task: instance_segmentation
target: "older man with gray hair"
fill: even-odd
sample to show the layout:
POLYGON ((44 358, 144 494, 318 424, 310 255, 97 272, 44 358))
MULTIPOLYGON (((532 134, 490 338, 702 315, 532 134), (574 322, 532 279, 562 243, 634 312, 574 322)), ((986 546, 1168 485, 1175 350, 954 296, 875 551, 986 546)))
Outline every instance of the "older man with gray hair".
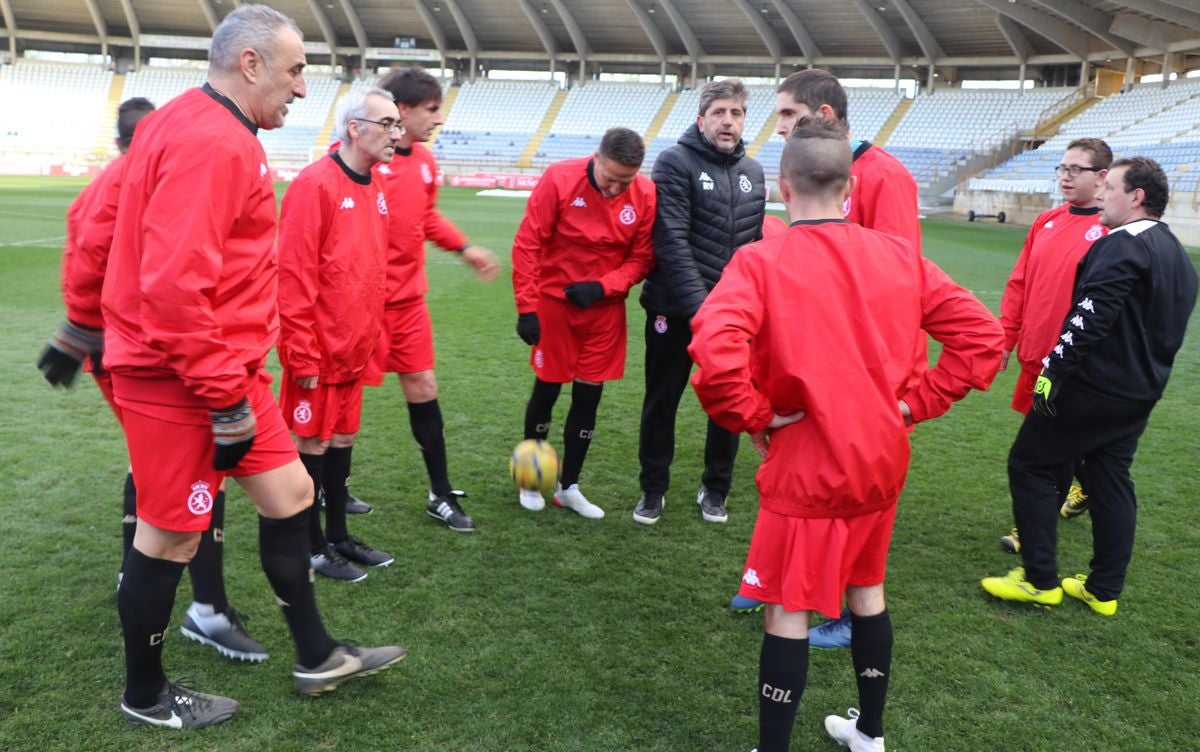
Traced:
MULTIPOLYGON (((640 300, 647 313, 645 329, 645 394, 640 429, 639 453, 641 497, 633 513, 633 521, 650 526, 662 515, 674 452, 676 413, 693 364, 686 351, 693 335, 689 323, 738 247, 761 238, 767 191, 762 167, 747 155, 742 138, 749 94, 739 79, 727 79, 708 83, 702 90, 697 118, 675 145, 660 153, 652 172, 658 199, 653 241, 656 265, 644 284, 640 300)), ((726 500, 730 490, 739 437, 709 420, 703 470, 697 501, 703 521, 719 523, 727 521, 726 500)))
POLYGON ((283 200, 279 239, 281 338, 277 349, 284 369, 280 396, 285 421, 295 434, 301 460, 317 489, 325 489, 326 528, 323 534, 318 504, 311 508, 310 536, 312 569, 326 577, 357 582, 368 576, 361 566, 386 567, 395 559, 349 535, 346 521, 351 452, 360 424, 363 381, 380 335, 383 317, 389 217, 383 178, 371 168, 392 161, 401 129, 398 110, 389 92, 373 87, 349 92, 340 102, 336 116, 337 149, 304 169, 287 190, 283 200))
POLYGON ((308 525, 314 491, 271 390, 265 357, 278 338, 275 194, 257 129, 281 127, 290 102, 306 93, 303 41, 294 21, 264 5, 245 5, 230 13, 214 31, 207 84, 179 96, 139 124, 137 146, 129 153, 102 300, 105 323, 105 366, 112 374, 115 401, 123 410, 132 469, 138 485, 137 528, 117 598, 126 658, 126 685, 120 708, 130 723, 195 729, 228 720, 240 708, 235 700, 202 693, 166 679, 161 655, 178 582, 210 520, 216 493, 226 476, 233 476, 257 508, 261 564, 296 643, 298 660, 292 671, 299 692, 317 696, 346 680, 383 670, 405 656, 403 647, 357 648, 335 643, 321 623, 309 574, 308 525))

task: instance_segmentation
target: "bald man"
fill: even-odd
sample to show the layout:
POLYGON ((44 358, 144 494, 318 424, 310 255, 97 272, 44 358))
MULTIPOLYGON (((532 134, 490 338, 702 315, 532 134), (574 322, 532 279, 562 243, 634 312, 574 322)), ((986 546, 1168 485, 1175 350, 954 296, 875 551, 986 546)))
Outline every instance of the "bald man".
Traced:
POLYGON ((734 433, 747 432, 764 460, 757 477, 761 505, 742 580, 741 594, 767 603, 759 668, 759 752, 786 752, 807 674, 809 616, 813 610, 835 617, 845 596, 853 619, 852 657, 862 713, 825 717, 826 732, 853 752, 883 752, 883 712, 891 669, 892 627, 883 596, 885 566, 895 512, 910 460, 907 426, 939 416, 971 389, 986 389, 999 368, 1004 331, 988 309, 905 240, 854 224, 843 217, 842 205, 853 189, 851 149, 842 124, 816 117, 799 123, 782 154, 780 188, 793 225, 784 233, 741 248, 695 316, 689 352, 699 369, 691 379, 704 409, 717 424, 734 433), (944 345, 938 365, 915 379, 914 349, 929 334, 944 345))

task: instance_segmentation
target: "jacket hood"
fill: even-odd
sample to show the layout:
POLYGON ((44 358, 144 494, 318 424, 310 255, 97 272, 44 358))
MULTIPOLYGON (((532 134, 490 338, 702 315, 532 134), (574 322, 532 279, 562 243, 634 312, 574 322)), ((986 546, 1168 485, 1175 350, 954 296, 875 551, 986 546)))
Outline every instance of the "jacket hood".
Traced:
POLYGON ((697 152, 706 160, 717 164, 728 165, 736 164, 746 153, 744 139, 739 141, 733 152, 728 154, 722 152, 706 141, 700 132, 697 124, 693 123, 678 140, 678 143, 697 152))

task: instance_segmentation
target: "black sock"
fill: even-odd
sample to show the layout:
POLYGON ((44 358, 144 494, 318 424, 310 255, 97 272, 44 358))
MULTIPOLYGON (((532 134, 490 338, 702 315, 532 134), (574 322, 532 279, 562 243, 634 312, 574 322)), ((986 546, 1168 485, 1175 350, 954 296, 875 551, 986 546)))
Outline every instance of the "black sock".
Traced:
POLYGON ((764 633, 760 657, 758 690, 759 698, 759 739, 758 752, 787 752, 799 703, 806 685, 809 643, 808 639, 790 639, 764 633))
POLYGON ((347 484, 350 470, 352 447, 330 447, 324 455, 324 466, 322 476, 322 486, 324 490, 326 506, 325 515, 325 532, 329 542, 338 543, 344 541, 348 538, 346 505, 348 501, 348 491, 347 484))
POLYGON ((885 610, 881 614, 865 617, 852 614, 851 654, 859 693, 860 713, 857 723, 858 730, 869 737, 883 737, 883 714, 889 680, 893 638, 893 632, 889 613, 885 610))
POLYGON ((315 667, 328 658, 336 645, 323 626, 316 604, 307 550, 309 517, 307 510, 285 519, 270 519, 259 516, 260 554, 261 565, 280 604, 297 649, 298 662, 305 667, 315 667))
POLYGON ((224 489, 215 494, 209 529, 202 533, 196 554, 188 565, 188 571, 191 581, 194 601, 211 605, 216 612, 225 612, 228 608, 223 576, 223 530, 226 496, 224 489))
POLYGON ((561 384, 543 381, 539 379, 535 379, 534 387, 525 412, 524 438, 546 440, 549 434, 553 408, 561 390, 561 384))
POLYGON ((123 549, 122 562, 132 547, 137 524, 136 509, 136 490, 131 471, 125 477, 123 496, 123 518, 122 525, 123 549))
POLYGON ((319 455, 300 453, 300 458, 314 485, 314 493, 313 504, 307 511, 310 521, 309 527, 310 549, 313 554, 324 551, 326 544, 326 539, 323 532, 320 505, 317 498, 322 490, 322 481, 324 469, 324 455, 319 455))
POLYGON ((127 705, 134 708, 147 708, 155 704, 166 679, 162 666, 161 656, 175 597, 175 593, 184 568, 183 564, 162 559, 150 558, 133 547, 125 560, 124 575, 117 598, 125 648, 126 684, 124 699, 127 705))
POLYGON ((436 398, 430 401, 419 403, 407 402, 412 434, 421 450, 423 459, 430 479, 430 489, 435 496, 442 496, 449 493, 452 489, 448 476, 447 460, 444 433, 444 423, 439 404, 436 398))
POLYGON ((597 411, 604 384, 587 384, 575 381, 572 390, 572 400, 564 426, 564 450, 561 477, 561 486, 566 488, 578 482, 581 471, 595 428, 597 411))

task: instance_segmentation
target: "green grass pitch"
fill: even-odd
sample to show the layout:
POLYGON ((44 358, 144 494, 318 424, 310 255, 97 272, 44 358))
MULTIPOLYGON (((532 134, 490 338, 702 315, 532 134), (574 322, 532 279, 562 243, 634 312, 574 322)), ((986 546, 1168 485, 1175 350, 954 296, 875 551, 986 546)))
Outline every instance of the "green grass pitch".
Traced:
MULTIPOLYGON (((607 385, 582 484, 609 516, 598 523, 552 507, 535 514, 519 509, 506 470, 507 453, 518 440, 532 376, 517 336, 508 275, 483 286, 451 256, 433 250, 428 264, 452 481, 464 490, 479 532, 463 536, 441 528, 423 512, 426 481, 397 382, 368 391, 352 486, 377 511, 350 522, 352 533, 396 555, 397 563, 358 585, 318 581, 318 599, 331 633, 369 645, 398 641, 411 651, 402 664, 316 701, 296 695, 290 682, 293 649, 258 562, 254 510, 239 491, 232 492, 226 524, 226 572, 231 601, 272 655, 264 665, 235 664, 181 637, 176 629, 191 596, 184 578, 166 654, 168 675, 241 700, 242 712, 226 725, 191 734, 127 726, 118 712, 123 666, 114 587, 120 549, 120 491, 126 463, 122 438, 94 383, 83 377, 72 391, 52 391, 33 364, 62 316, 58 277, 64 208, 84 183, 76 180, 0 178, 0 384, 0 469, 0 750, 343 750, 616 752, 749 750, 757 740, 755 685, 762 616, 733 616, 724 605, 737 586, 754 516, 756 454, 743 443, 727 526, 702 523, 693 502, 701 467, 704 419, 690 391, 681 408, 677 459, 664 518, 653 529, 635 525, 637 425, 642 393, 642 310, 631 299, 629 360, 625 380, 607 385)), ((1004 460, 1020 419, 1008 407, 1014 372, 913 433, 914 455, 893 538, 887 592, 896 631, 893 677, 885 724, 890 751, 1198 750, 1200 582, 1200 479, 1200 331, 1193 330, 1133 466, 1142 513, 1128 585, 1115 619, 1103 619, 1074 601, 1048 612, 991 600, 977 582, 1017 564, 996 542, 1012 526, 1004 460)), ((924 222, 926 253, 995 310, 1022 239, 1022 228, 933 219, 924 222)), ((835 750, 821 727, 822 716, 857 704, 848 651, 814 651, 792 749, 835 750)), ((476 197, 472 191, 445 189, 440 205, 477 242, 506 257, 524 205, 520 200, 476 197)), ((1059 526, 1062 575, 1087 570, 1091 521, 1086 517, 1059 526)), ((565 395, 550 438, 560 447, 565 395)))

